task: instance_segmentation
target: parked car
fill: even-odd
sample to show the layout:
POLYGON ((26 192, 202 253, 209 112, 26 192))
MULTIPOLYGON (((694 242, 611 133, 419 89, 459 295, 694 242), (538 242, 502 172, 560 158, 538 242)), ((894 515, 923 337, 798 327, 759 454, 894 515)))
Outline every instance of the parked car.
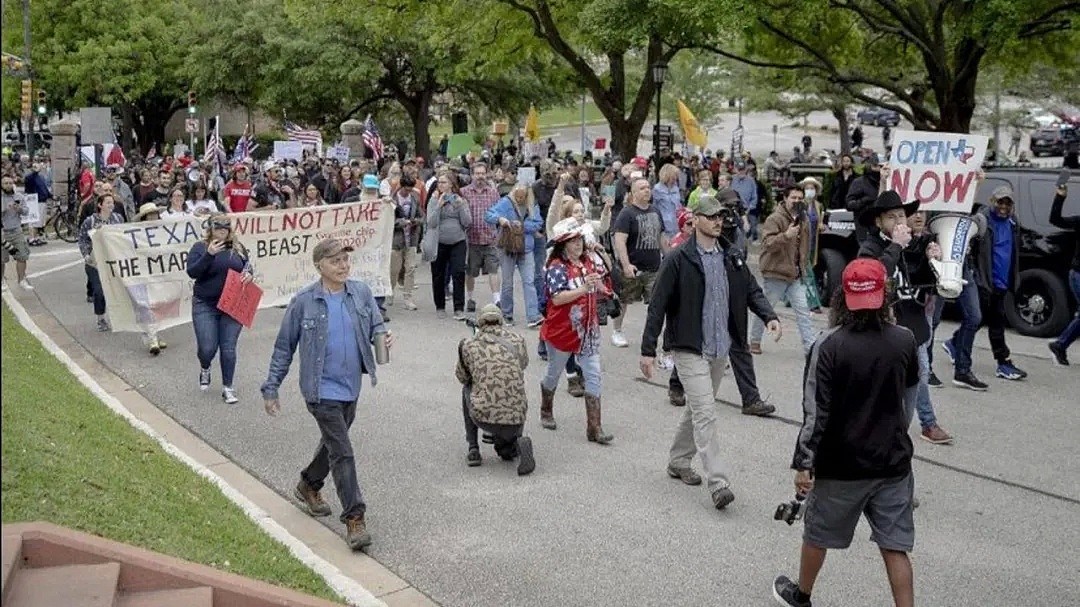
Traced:
POLYGON ((900 121, 900 115, 896 111, 882 108, 866 108, 858 112, 857 117, 859 124, 867 124, 877 126, 886 126, 895 127, 899 125, 900 121))
MULTIPOLYGON (((1002 185, 1009 185, 1017 196, 1016 215, 1020 225, 1020 282, 1014 294, 1006 298, 1006 316, 1009 323, 1019 334, 1038 337, 1050 337, 1059 334, 1067 324, 1078 303, 1071 301, 1067 275, 1076 241, 1073 233, 1062 231, 1049 223, 1049 214, 1059 169, 1004 167, 988 167, 985 179, 976 192, 976 206, 986 204, 993 190, 1002 185)), ((856 256, 858 248, 854 232, 855 218, 851 212, 844 210, 831 210, 826 212, 827 231, 821 235, 818 265, 815 269, 827 302, 839 287, 841 275, 846 264, 856 256)), ((1073 171, 1069 184, 1071 192, 1080 191, 1080 171, 1073 171)))
POLYGON ((1040 128, 1031 133, 1029 148, 1033 155, 1037 157, 1041 155, 1058 156, 1063 156, 1069 142, 1080 139, 1080 134, 1074 126, 1066 124, 1061 124, 1053 126, 1040 128))

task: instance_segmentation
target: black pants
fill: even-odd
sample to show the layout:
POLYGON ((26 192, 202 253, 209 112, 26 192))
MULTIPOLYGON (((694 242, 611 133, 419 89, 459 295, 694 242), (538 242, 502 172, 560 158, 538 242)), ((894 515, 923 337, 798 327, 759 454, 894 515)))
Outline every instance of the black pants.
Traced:
MULTIPOLYGON (((729 352, 729 359, 742 402, 742 406, 747 406, 760 400, 760 394, 756 382, 756 378, 752 356, 745 345, 732 342, 729 352)), ((681 381, 678 376, 677 369, 673 369, 669 382, 669 389, 673 391, 682 392, 683 388, 681 381)))
POLYGON ((447 275, 451 277, 453 284, 453 308, 455 312, 465 311, 465 296, 464 287, 467 251, 467 241, 462 241, 454 244, 439 244, 437 256, 432 265, 432 284, 434 304, 437 310, 445 310, 447 275))
POLYGON ((321 438, 311 463, 301 472, 301 476, 309 487, 317 491, 321 489, 327 476, 332 473, 336 490, 342 506, 341 521, 365 514, 366 507, 358 481, 354 455, 349 435, 349 430, 355 418, 356 402, 322 400, 317 403, 308 403, 307 408, 316 420, 321 433, 321 438))
POLYGON ((106 301, 104 294, 99 272, 97 268, 89 265, 84 265, 88 283, 88 296, 92 297, 94 314, 100 316, 105 314, 106 310, 106 301))
POLYGON ((509 425, 505 424, 492 424, 475 421, 471 415, 471 403, 468 388, 463 388, 462 400, 466 439, 469 449, 479 449, 478 438, 478 428, 483 430, 494 437, 494 448, 497 454, 504 459, 512 459, 517 453, 516 440, 523 435, 524 424, 509 425))
POLYGON ((987 332, 994 358, 1000 364, 1010 360, 1010 351, 1005 340, 1005 302, 1006 290, 995 289, 991 292, 980 291, 980 296, 983 312, 983 320, 987 328, 987 332))

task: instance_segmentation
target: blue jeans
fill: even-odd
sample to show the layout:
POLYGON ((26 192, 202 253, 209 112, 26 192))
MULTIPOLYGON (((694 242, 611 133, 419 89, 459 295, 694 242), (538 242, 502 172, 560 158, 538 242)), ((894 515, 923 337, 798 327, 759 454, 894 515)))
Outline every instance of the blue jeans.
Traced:
POLYGON ((932 310, 927 315, 927 321, 930 326, 931 330, 930 338, 928 346, 928 358, 932 373, 933 370, 934 352, 934 347, 936 331, 940 323, 942 316, 945 303, 945 299, 939 295, 934 295, 934 301, 932 310))
POLYGON ((89 287, 88 292, 92 298, 94 314, 98 316, 104 315, 106 311, 106 301, 104 294, 99 272, 97 268, 89 265, 84 265, 85 273, 87 277, 89 287))
POLYGON ((514 271, 517 270, 521 278, 527 318, 530 322, 540 317, 535 286, 535 272, 534 257, 531 252, 514 255, 500 251, 501 289, 499 302, 504 318, 512 319, 514 312, 513 288, 514 284, 514 271))
MULTIPOLYGON (((797 280, 790 282, 784 280, 771 278, 763 278, 762 288, 771 305, 775 306, 777 302, 783 298, 789 302, 796 314, 796 322, 804 348, 804 352, 808 352, 816 337, 810 317, 805 286, 801 281, 797 280)), ((764 323, 755 314, 752 318, 750 327, 751 343, 760 343, 765 329, 764 323)))
POLYGON ((974 339, 982 321, 982 315, 978 291, 971 269, 966 267, 962 276, 966 282, 957 301, 960 307, 962 314, 960 326, 954 333, 951 340, 954 352, 954 366, 956 374, 969 373, 972 365, 972 351, 974 339))
POLYGON ((216 353, 220 352, 220 364, 222 375, 222 382, 225 387, 232 387, 237 358, 236 348, 242 325, 230 316, 218 310, 215 305, 196 298, 192 303, 192 320, 197 342, 197 356, 202 369, 209 369, 216 353))
POLYGON ((928 383, 931 371, 929 357, 929 350, 933 342, 928 341, 918 346, 919 380, 916 402, 916 411, 922 428, 928 428, 937 424, 936 418, 930 398, 930 392, 928 383))
POLYGON ((546 308, 547 298, 546 294, 545 273, 547 255, 546 238, 538 236, 534 236, 534 246, 532 254, 534 261, 534 282, 536 293, 536 298, 538 309, 542 310, 546 308))
POLYGON ((355 417, 356 401, 321 400, 317 403, 308 403, 307 408, 317 422, 321 437, 312 461, 301 473, 301 477, 309 487, 317 491, 321 489, 327 476, 332 474, 339 499, 342 505, 341 521, 365 514, 366 507, 359 484, 356 469, 354 454, 349 435, 349 431, 355 417))
POLYGON ((540 384, 546 389, 553 391, 557 388, 571 355, 575 357, 580 368, 584 381, 586 394, 600 398, 602 390, 601 367, 599 354, 585 355, 560 351, 548 341, 547 348, 549 358, 546 373, 540 384))
MULTIPOLYGON (((1076 314, 1070 323, 1059 337, 1055 341, 1056 344, 1067 349, 1080 335, 1080 306, 1078 306, 1076 314)), ((1069 283, 1074 299, 1080 303, 1080 272, 1074 270, 1070 270, 1069 275, 1069 283)))
POLYGON ((749 232, 748 236, 750 241, 757 241, 759 238, 759 228, 760 218, 758 212, 753 212, 748 214, 749 232))

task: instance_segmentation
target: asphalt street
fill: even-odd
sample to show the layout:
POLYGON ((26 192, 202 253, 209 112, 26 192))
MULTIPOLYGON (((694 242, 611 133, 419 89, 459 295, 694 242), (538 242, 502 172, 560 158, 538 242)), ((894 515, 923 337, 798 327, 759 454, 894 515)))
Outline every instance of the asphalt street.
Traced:
MULTIPOLYGON (((527 373, 532 407, 527 428, 536 445, 538 470, 524 479, 485 446, 483 467, 466 468, 459 385, 453 375, 457 341, 469 333, 463 323, 435 319, 427 269, 420 269, 417 312, 390 308, 397 344, 375 390, 366 381, 352 434, 374 542, 368 553, 418 589, 446 606, 609 605, 771 605, 770 584, 776 574, 796 575, 801 529, 771 520, 777 504, 792 497, 790 461, 799 420, 802 359, 791 311, 783 309, 785 336, 755 358, 760 388, 778 408, 777 419, 749 418, 720 403, 723 442, 737 500, 717 513, 703 487, 687 487, 665 475, 666 455, 680 410, 666 403, 666 371, 653 383, 641 382, 637 364, 644 307, 630 306, 626 328, 632 347, 618 350, 604 341, 604 428, 617 437, 612 447, 585 442, 583 403, 560 388, 554 408, 560 429, 547 432, 536 423, 539 379, 545 364, 534 356, 527 373)), ((984 331, 979 333, 975 370, 992 388, 981 395, 949 386, 932 392, 940 423, 958 438, 953 446, 933 446, 916 439, 917 540, 914 561, 919 605, 1071 605, 1078 565, 1075 548, 1080 544, 1080 461, 1075 450, 1080 369, 1052 366, 1044 341, 1009 333, 1015 363, 1031 373, 1027 381, 1011 383, 995 378, 984 331)), ((162 332, 170 347, 159 357, 148 357, 138 335, 96 333, 90 304, 84 302, 84 273, 69 245, 51 244, 30 260, 36 292, 14 289, 18 298, 38 298, 86 348, 152 402, 283 495, 289 495, 318 440, 316 426, 300 400, 295 365, 282 390, 283 413, 274 419, 264 414, 260 394, 282 309, 261 310, 239 343, 238 406, 220 401, 218 368, 209 394, 198 391, 193 332, 189 324, 162 332)), ((851 549, 830 555, 813 596, 817 605, 867 606, 889 604, 888 583, 867 526, 861 522, 851 549)), ((325 523, 343 534, 335 515, 341 510, 328 478, 327 498, 336 511, 325 523)), ((725 377, 721 397, 737 402, 734 381, 725 377)), ((934 366, 943 378, 949 377, 947 358, 940 354, 934 366)), ((946 321, 938 335, 939 343, 954 326, 946 321)), ((537 333, 518 327, 535 346, 537 333)))

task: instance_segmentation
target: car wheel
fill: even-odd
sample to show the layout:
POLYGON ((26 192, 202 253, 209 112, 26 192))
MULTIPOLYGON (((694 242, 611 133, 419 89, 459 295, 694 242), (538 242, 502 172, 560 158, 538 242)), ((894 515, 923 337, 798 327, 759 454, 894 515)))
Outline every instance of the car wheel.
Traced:
POLYGON ((1070 320, 1069 297, 1063 280, 1051 272, 1041 269, 1031 269, 1020 273, 1018 285, 1014 292, 1006 295, 1005 306, 1005 314, 1010 325, 1022 335, 1045 338, 1057 336, 1070 320))
POLYGON ((847 264, 843 254, 837 250, 828 248, 820 250, 821 264, 823 268, 820 294, 822 298, 822 304, 827 307, 831 304, 834 294, 841 288, 843 271, 847 264))

